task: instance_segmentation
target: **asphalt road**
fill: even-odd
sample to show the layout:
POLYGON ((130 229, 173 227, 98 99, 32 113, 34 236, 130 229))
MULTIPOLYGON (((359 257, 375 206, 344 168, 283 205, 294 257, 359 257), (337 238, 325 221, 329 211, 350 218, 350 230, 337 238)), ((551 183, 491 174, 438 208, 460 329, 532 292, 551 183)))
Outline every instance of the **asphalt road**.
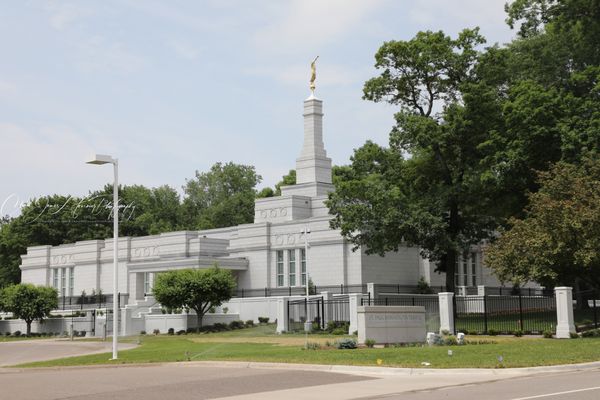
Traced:
POLYGON ((428 400, 433 399, 456 400, 475 399, 494 400, 600 400, 600 370, 589 371, 569 372, 512 378, 508 381, 500 381, 441 388, 433 390, 425 390, 376 396, 366 398, 374 400, 428 400))
MULTIPOLYGON (((0 367, 38 361, 49 360, 59 358, 106 352, 111 352, 112 346, 111 342, 99 342, 60 340, 51 339, 36 339, 31 340, 0 342, 0 367)), ((119 349, 127 349, 135 347, 135 345, 119 343, 119 349)))

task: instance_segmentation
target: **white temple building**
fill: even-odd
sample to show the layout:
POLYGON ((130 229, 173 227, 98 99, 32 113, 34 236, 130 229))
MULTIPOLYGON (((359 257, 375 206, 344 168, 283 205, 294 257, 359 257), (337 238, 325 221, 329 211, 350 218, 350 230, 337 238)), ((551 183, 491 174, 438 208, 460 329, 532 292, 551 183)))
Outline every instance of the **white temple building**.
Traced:
MULTIPOLYGON (((329 224, 331 217, 324 203, 328 193, 334 190, 332 183, 332 163, 325 150, 323 139, 323 102, 312 95, 304 103, 304 144, 296 161, 297 183, 283 188, 279 197, 256 199, 254 223, 218 229, 172 232, 142 237, 123 237, 119 239, 119 292, 126 295, 129 305, 144 299, 145 295, 151 292, 154 276, 163 271, 184 268, 209 268, 216 263, 222 268, 231 270, 237 279, 238 291, 261 293, 278 288, 296 288, 299 294, 307 281, 307 264, 310 279, 317 286, 362 286, 368 283, 414 286, 422 276, 433 286, 444 285, 444 276, 434 272, 435 266, 420 256, 418 248, 404 247, 383 257, 367 254, 361 249, 352 252, 353 245, 345 240, 337 230, 331 230, 329 224), (307 255, 304 248, 304 228, 309 228, 308 241, 310 245, 307 255)), ((27 248, 27 254, 22 256, 22 282, 52 286, 58 289, 60 297, 79 296, 84 290, 87 294, 94 293, 112 294, 113 239, 84 241, 56 246, 36 246, 27 248)), ((480 249, 475 247, 465 260, 459 260, 456 282, 459 286, 500 285, 487 269, 482 266, 480 249)))

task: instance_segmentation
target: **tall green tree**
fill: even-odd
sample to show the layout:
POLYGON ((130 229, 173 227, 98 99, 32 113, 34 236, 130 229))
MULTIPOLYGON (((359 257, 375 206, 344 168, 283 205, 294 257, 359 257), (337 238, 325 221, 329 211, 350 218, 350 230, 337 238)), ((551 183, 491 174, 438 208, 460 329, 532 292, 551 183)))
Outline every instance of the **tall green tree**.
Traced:
POLYGON ((510 229, 504 230, 496 241, 490 245, 486 251, 486 263, 502 281, 509 281, 519 285, 533 280, 549 287, 560 285, 574 286, 579 289, 582 284, 600 289, 600 159, 586 159, 581 166, 560 162, 547 171, 539 174, 540 190, 529 195, 530 202, 526 209, 525 217, 521 219, 512 218, 510 222, 510 229))
POLYGON ((256 187, 262 180, 261 176, 257 174, 253 166, 241 165, 230 162, 225 164, 221 163, 214 164, 209 172, 196 172, 195 178, 188 180, 183 188, 185 192, 183 204, 185 215, 185 225, 190 229, 205 229, 232 226, 253 222, 254 216, 254 200, 256 196, 256 187))
POLYGON ((58 294, 55 288, 43 286, 37 286, 30 284, 16 284, 18 285, 8 286, 0 291, 0 302, 4 310, 12 313, 14 317, 25 320, 27 327, 26 335, 31 335, 31 323, 36 320, 42 321, 50 315, 50 312, 58 307, 58 294))
POLYGON ((216 266, 209 269, 190 269, 170 271, 159 274, 153 287, 153 293, 157 301, 162 305, 168 308, 188 308, 195 311, 197 318, 197 327, 198 333, 202 325, 202 318, 211 308, 219 306, 225 301, 230 299, 236 283, 230 271, 221 269, 216 266))
POLYGON ((391 132, 389 149, 369 142, 355 152, 350 168, 339 171, 341 178, 336 180, 336 191, 330 195, 328 204, 333 215, 332 228, 341 229, 342 234, 357 246, 363 246, 367 253, 383 254, 405 244, 422 247, 424 256, 437 263, 437 270, 446 273, 446 285, 449 291, 454 289, 454 276, 457 257, 472 245, 489 236, 495 224, 485 211, 490 205, 485 179, 488 171, 480 164, 483 157, 480 147, 488 138, 487 133, 478 128, 476 118, 485 118, 487 102, 470 93, 476 82, 474 70, 479 54, 476 48, 485 41, 476 29, 462 31, 455 40, 441 32, 419 32, 412 40, 385 42, 375 55, 376 67, 382 74, 364 83, 364 98, 376 102, 384 101, 398 107, 395 117, 396 123, 391 132))

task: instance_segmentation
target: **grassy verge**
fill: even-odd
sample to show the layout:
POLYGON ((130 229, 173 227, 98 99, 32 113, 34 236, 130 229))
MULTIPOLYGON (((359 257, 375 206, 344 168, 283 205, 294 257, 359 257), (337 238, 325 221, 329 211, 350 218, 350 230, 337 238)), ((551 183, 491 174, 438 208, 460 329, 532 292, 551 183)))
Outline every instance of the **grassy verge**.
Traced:
MULTIPOLYGON (((488 368, 536 366, 586 362, 600 360, 600 338, 578 339, 567 340, 501 337, 488 338, 474 337, 477 341, 486 340, 486 344, 460 346, 384 348, 341 350, 331 348, 316 350, 303 350, 304 336, 300 334, 274 335, 271 327, 258 327, 250 329, 213 334, 176 336, 143 336, 139 348, 120 352, 120 358, 116 363, 147 363, 181 361, 205 361, 210 360, 303 363, 321 364, 376 365, 378 358, 383 366, 407 367, 423 367, 422 363, 427 362, 430 368, 488 368), (502 356, 503 362, 498 362, 498 356, 502 356), (447 355, 450 348, 453 356, 447 355)), ((26 364, 20 367, 70 366, 79 365, 112 364, 109 353, 26 364)), ((309 341, 323 343, 341 338, 328 335, 309 335, 309 341)), ((128 338, 134 341, 138 338, 128 338)))

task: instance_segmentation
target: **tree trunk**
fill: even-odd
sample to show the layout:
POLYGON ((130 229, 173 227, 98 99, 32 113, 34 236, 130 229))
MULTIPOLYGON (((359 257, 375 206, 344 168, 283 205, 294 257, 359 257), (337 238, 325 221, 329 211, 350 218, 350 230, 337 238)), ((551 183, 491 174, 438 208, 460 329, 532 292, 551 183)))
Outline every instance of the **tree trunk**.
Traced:
POLYGON ((26 330, 26 335, 29 336, 30 336, 31 332, 31 327, 32 321, 30 320, 26 320, 27 329, 26 330))
POLYGON ((200 333, 200 327, 201 329, 203 315, 201 314, 199 310, 194 310, 196 311, 197 321, 197 333, 200 333))
POLYGON ((455 251, 448 251, 442 258, 441 262, 446 274, 445 285, 446 283, 446 291, 451 292, 455 292, 456 253, 455 251))

